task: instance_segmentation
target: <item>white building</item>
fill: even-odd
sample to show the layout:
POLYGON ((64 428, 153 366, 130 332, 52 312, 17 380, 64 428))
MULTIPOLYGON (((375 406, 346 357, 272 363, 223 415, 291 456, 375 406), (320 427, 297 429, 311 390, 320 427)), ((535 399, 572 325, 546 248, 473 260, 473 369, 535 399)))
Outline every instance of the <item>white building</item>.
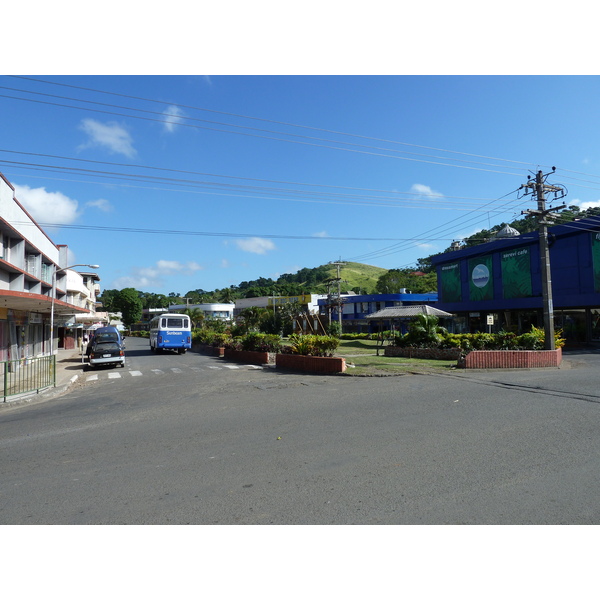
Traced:
POLYGON ((73 271, 67 270, 68 251, 67 246, 56 246, 15 197, 14 188, 0 172, 0 361, 32 357, 50 353, 50 324, 54 320, 54 338, 59 334, 60 343, 74 346, 77 342, 75 333, 66 326, 69 320, 77 315, 88 315, 96 299, 88 298, 82 276, 73 271), (55 289, 55 299, 53 303, 53 282, 55 289))
POLYGON ((203 311, 205 318, 222 320, 227 321, 232 321, 235 305, 234 303, 203 303, 201 304, 191 304, 187 305, 181 304, 177 304, 169 305, 169 312, 177 312, 186 309, 192 310, 197 309, 203 311))
POLYGON ((271 308, 284 305, 288 303, 297 302, 303 306, 309 314, 314 314, 319 312, 318 300, 326 298, 326 295, 310 294, 305 294, 296 296, 265 296, 261 297, 237 299, 235 302, 235 316, 239 315, 242 310, 252 307, 265 308, 271 308))

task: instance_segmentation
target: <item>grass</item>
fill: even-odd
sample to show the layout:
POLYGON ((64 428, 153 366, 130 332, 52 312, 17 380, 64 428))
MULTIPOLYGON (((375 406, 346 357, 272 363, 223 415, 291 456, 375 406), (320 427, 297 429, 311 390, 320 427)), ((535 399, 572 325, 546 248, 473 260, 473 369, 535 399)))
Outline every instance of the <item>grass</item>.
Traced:
POLYGON ((456 360, 438 360, 383 356, 381 351, 381 355, 377 357, 377 340, 341 340, 335 355, 345 358, 348 366, 345 375, 356 376, 367 376, 398 375, 410 373, 420 373, 443 372, 456 368, 456 360))

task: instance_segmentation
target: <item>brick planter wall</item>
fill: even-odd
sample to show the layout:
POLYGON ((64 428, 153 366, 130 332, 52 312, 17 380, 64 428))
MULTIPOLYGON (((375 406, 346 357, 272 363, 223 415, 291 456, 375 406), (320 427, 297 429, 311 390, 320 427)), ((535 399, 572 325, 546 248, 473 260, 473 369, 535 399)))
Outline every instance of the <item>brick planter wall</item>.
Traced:
POLYGON ((554 350, 530 351, 504 351, 500 350, 496 351, 473 351, 467 354, 461 366, 472 369, 509 368, 534 368, 557 367, 561 364, 562 358, 562 348, 554 350))
POLYGON ((276 354, 276 367, 280 368, 313 373, 341 373, 346 371, 346 362, 344 358, 338 357, 323 357, 307 356, 291 354, 276 354))
POLYGON ((227 349, 227 347, 224 352, 224 359, 255 365, 263 365, 273 361, 270 358, 270 352, 247 351, 227 349))
POLYGON ((223 357, 225 348, 221 347, 217 347, 209 345, 201 344, 193 344, 191 350, 195 352, 212 356, 223 357))
POLYGON ((461 353, 460 349, 454 348, 450 349, 424 348, 411 348, 392 346, 388 346, 384 348, 384 356, 397 356, 409 358, 431 359, 442 360, 459 360, 461 353))

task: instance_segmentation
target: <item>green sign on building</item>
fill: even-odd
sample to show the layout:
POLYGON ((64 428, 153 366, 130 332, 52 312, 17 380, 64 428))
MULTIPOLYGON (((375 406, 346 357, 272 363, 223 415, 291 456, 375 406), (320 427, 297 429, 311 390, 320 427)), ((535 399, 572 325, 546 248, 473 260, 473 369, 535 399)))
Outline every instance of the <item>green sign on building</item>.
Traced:
POLYGON ((460 265, 458 261, 454 263, 446 264, 441 267, 440 274, 440 279, 441 297, 443 302, 458 302, 462 301, 460 273, 460 265))
POLYGON ((594 284, 594 291, 600 294, 600 233, 596 232, 591 234, 592 238, 592 256, 593 262, 594 284))
POLYGON ((501 253, 501 268, 503 288, 503 299, 532 297, 532 290, 530 252, 529 247, 508 250, 501 253))
POLYGON ((469 259, 469 271, 470 275, 469 286, 469 294, 470 300, 474 301, 489 300, 493 299, 493 282, 492 259, 491 255, 469 259))

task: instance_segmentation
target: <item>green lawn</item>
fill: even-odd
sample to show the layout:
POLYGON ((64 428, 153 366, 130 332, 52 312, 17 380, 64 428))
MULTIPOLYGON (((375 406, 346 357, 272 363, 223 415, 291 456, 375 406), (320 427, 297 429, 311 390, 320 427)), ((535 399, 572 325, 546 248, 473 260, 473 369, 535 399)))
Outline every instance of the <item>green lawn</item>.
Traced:
POLYGON ((373 340, 341 340, 335 355, 345 358, 348 366, 345 374, 350 376, 387 375, 413 373, 446 372, 456 367, 456 360, 435 360, 383 356, 383 350, 380 349, 380 356, 376 356, 377 342, 373 340))

